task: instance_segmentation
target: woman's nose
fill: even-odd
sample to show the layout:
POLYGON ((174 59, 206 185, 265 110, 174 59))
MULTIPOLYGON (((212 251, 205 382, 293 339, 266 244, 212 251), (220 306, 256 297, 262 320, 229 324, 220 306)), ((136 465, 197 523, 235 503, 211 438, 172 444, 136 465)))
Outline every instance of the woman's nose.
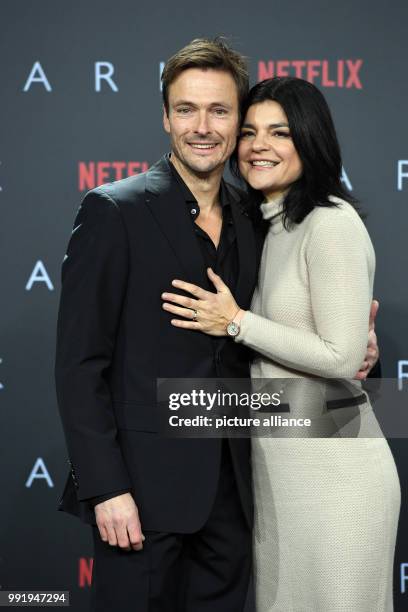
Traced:
POLYGON ((266 150, 270 148, 267 140, 263 135, 258 133, 255 137, 252 142, 252 147, 254 151, 261 151, 266 150))

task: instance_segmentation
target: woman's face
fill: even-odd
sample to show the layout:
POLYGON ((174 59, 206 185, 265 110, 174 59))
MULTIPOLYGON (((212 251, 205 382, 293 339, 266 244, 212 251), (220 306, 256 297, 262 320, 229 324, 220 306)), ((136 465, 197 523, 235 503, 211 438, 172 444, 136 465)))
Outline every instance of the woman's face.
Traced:
POLYGON ((268 100, 249 107, 241 129, 238 151, 239 167, 241 174, 254 189, 262 191, 267 200, 271 199, 286 192, 292 183, 300 177, 302 172, 302 164, 292 140, 287 118, 282 108, 277 102, 268 100))

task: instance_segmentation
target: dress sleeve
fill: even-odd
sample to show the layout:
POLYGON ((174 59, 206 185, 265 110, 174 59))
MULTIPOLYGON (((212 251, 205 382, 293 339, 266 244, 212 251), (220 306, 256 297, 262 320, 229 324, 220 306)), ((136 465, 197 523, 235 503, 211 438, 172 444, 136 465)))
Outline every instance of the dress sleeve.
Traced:
POLYGON ((328 215, 311 228, 305 252, 309 281, 310 296, 316 332, 291 327, 247 311, 241 322, 241 332, 235 339, 268 358, 284 366, 310 374, 328 378, 353 378, 360 367, 366 353, 371 292, 370 273, 373 273, 374 255, 368 235, 363 227, 348 215, 338 211, 340 213, 328 215))

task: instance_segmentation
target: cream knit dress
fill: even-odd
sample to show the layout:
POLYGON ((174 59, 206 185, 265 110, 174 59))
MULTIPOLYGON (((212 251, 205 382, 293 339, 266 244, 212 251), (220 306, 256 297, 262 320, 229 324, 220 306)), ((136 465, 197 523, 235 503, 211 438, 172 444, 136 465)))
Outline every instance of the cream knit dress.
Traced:
MULTIPOLYGON (((394 460, 368 402, 358 409, 358 437, 308 438, 286 438, 261 437, 252 439, 252 457, 255 511, 254 550, 257 612, 389 612, 393 611, 392 592, 393 561, 400 504, 400 488, 394 460)), ((362 363, 366 350, 369 314, 373 291, 375 256, 371 241, 363 223, 353 207, 345 201, 331 197, 338 207, 317 207, 291 231, 284 229, 281 219, 282 198, 261 205, 262 215, 271 222, 263 250, 258 284, 250 310, 243 317, 240 333, 236 339, 257 351, 258 355, 251 368, 251 378, 256 379, 305 377, 303 393, 290 399, 291 412, 302 414, 321 409, 321 403, 314 401, 320 394, 318 378, 352 379, 362 363)), ((353 381, 358 395, 362 393, 359 381, 353 381)))

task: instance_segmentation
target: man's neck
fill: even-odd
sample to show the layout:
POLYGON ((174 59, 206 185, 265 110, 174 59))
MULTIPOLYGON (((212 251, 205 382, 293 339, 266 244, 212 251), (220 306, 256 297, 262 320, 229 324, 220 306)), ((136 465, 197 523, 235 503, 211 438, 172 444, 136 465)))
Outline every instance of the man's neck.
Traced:
POLYGON ((223 173, 223 167, 207 174, 196 174, 192 172, 182 164, 174 154, 170 154, 170 161, 173 165, 196 199, 203 213, 209 213, 215 207, 219 205, 219 195, 220 185, 223 173))

